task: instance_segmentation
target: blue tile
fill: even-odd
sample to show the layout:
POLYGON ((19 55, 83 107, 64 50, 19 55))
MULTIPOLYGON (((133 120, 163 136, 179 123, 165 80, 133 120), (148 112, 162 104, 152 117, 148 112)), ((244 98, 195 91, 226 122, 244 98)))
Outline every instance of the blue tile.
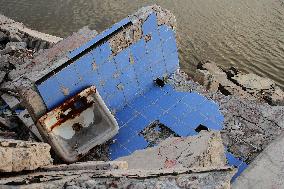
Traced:
POLYGON ((122 51, 115 56, 114 59, 118 69, 122 71, 130 65, 130 61, 129 56, 130 54, 129 49, 126 49, 122 51))
POLYGON ((172 38, 168 40, 161 43, 162 47, 162 52, 163 50, 164 56, 165 56, 169 54, 171 54, 178 51, 177 45, 176 43, 176 39, 174 38, 172 38))
POLYGON ((153 82, 152 73, 149 71, 147 71, 141 74, 138 74, 137 77, 138 83, 140 88, 144 91, 148 91, 148 89, 149 89, 153 86, 153 82))
POLYGON ((117 70, 113 60, 109 60, 109 61, 102 65, 97 71, 100 77, 100 81, 101 80, 107 81, 113 79, 113 76, 114 74, 117 70))
POLYGON ((148 107, 146 106, 149 106, 149 102, 144 96, 140 96, 136 98, 135 99, 133 102, 131 102, 130 106, 134 109, 138 110, 142 110, 148 107))
POLYGON ((134 79, 136 82, 136 74, 133 67, 130 65, 125 68, 125 72, 122 73, 120 77, 120 81, 123 83, 132 83, 134 79))
POLYGON ((200 125, 200 124, 206 120, 206 117, 202 116, 199 111, 195 111, 191 112, 187 112, 180 120, 190 127, 190 128, 194 129, 200 125))
POLYGON ((174 92, 177 92, 173 89, 175 88, 171 85, 168 84, 166 85, 165 86, 161 88, 163 90, 164 94, 169 95, 170 95, 174 92))
POLYGON ((157 90, 153 89, 153 88, 152 86, 151 90, 144 95, 147 100, 149 104, 154 104, 158 103, 159 99, 161 99, 163 94, 162 95, 162 91, 157 87, 154 88, 158 88, 157 90))
POLYGON ((119 83, 119 81, 114 79, 110 79, 106 80, 106 81, 103 86, 104 90, 107 94, 107 97, 110 97, 115 95, 115 91, 119 92, 117 87, 119 83))
POLYGON ((177 121, 178 120, 171 115, 167 113, 165 114, 163 114, 159 119, 160 123, 161 123, 170 128, 173 128, 177 121))
POLYGON ((145 39, 142 39, 140 40, 135 43, 130 47, 132 55, 138 60, 142 59, 145 56, 146 52, 146 44, 144 40, 145 39))
POLYGON ((95 69, 94 65, 93 67, 94 60, 92 55, 90 54, 88 54, 84 56, 74 62, 75 67, 76 71, 77 72, 84 76, 86 76, 92 73, 95 69))
POLYGON ((125 149, 127 149, 132 153, 137 150, 141 150, 147 147, 148 145, 147 141, 141 136, 136 135, 130 140, 131 141, 123 145, 127 148, 125 149))
POLYGON ((168 111, 169 113, 170 114, 174 117, 178 118, 177 119, 182 117, 187 113, 185 112, 189 112, 186 110, 188 110, 186 105, 182 104, 183 103, 179 103, 169 109, 168 111))
POLYGON ((175 34, 173 30, 166 25, 161 25, 163 26, 159 26, 158 31, 159 29, 159 34, 162 41, 164 42, 171 38, 175 38, 175 34))
POLYGON ((125 99, 124 94, 120 91, 114 90, 116 91, 112 96, 108 96, 105 101, 108 108, 112 110, 115 110, 116 111, 121 109, 125 104, 125 99))
POLYGON ((161 97, 157 103, 159 107, 161 107, 164 111, 165 109, 165 111, 170 109, 172 107, 177 103, 177 99, 169 95, 165 95, 161 96, 161 97))
POLYGON ((125 98, 127 103, 129 103, 133 101, 138 95, 139 97, 139 89, 138 82, 136 81, 131 81, 133 82, 129 82, 126 86, 125 84, 124 92, 125 98))
POLYGON ((51 78, 38 85, 37 87, 40 94, 48 109, 49 110, 50 110, 56 106, 64 99, 64 95, 62 94, 60 90, 60 86, 55 79, 51 79, 51 78))
POLYGON ((108 60, 110 57, 112 53, 111 48, 109 42, 106 42, 100 46, 100 48, 101 56, 104 61, 104 62, 108 60))
POLYGON ((242 161, 234 156, 232 153, 228 152, 226 152, 226 157, 229 165, 238 167, 238 166, 242 164, 242 161))
MULTIPOLYGON (((146 51, 147 53, 152 52, 156 52, 159 48, 162 52, 162 45, 164 44, 162 44, 157 30, 154 30, 151 34, 151 38, 150 40, 146 42, 146 51)), ((165 44, 164 46, 166 46, 165 44)), ((172 51, 172 48, 171 49, 172 51)))
POLYGON ((119 144, 115 145, 117 144, 111 144, 110 147, 110 152, 109 156, 111 160, 114 160, 120 157, 126 156, 130 154, 131 154, 126 148, 119 144))
POLYGON ((129 127, 130 125, 131 131, 132 129, 135 133, 139 133, 146 127, 150 124, 150 121, 143 117, 144 116, 139 115, 137 116, 128 123, 129 127))
POLYGON ((101 56, 101 51, 99 47, 98 47, 94 49, 90 52, 93 58, 93 60, 97 67, 98 70, 102 64, 105 63, 105 59, 101 56))
POLYGON ((157 29, 157 17, 155 13, 151 13, 153 14, 150 14, 146 20, 144 22, 142 26, 143 35, 146 35, 157 29))
POLYGON ((205 101, 199 105, 198 108, 199 111, 202 112, 203 115, 209 118, 212 117, 214 117, 215 113, 218 112, 218 108, 216 111, 213 106, 215 106, 214 104, 209 101, 205 101))
POLYGON ((161 116, 161 112, 162 112, 161 108, 156 105, 152 104, 151 105, 147 107, 148 108, 141 111, 138 110, 142 116, 143 115, 147 120, 152 121, 159 120, 159 119, 161 116))
POLYGON ((247 165, 244 161, 238 168, 238 170, 236 174, 232 177, 231 182, 233 182, 237 177, 241 175, 241 173, 248 167, 248 163, 247 165))
POLYGON ((200 105, 204 102, 206 98, 199 94, 194 92, 191 93, 190 93, 183 99, 183 103, 184 103, 190 107, 192 109, 197 109, 199 106, 200 105))
POLYGON ((141 75, 146 71, 144 70, 149 70, 149 66, 150 67, 148 63, 148 59, 147 61, 146 56, 145 54, 143 58, 142 56, 142 59, 140 59, 136 60, 135 64, 133 65, 135 72, 136 70, 137 75, 141 75))
POLYGON ((155 48, 155 50, 149 51, 146 56, 150 62, 151 63, 150 67, 154 67, 152 66, 158 63, 156 62, 162 62, 160 61, 164 60, 163 54, 161 50, 161 48, 157 48, 159 47, 155 48))
POLYGON ((132 131, 128 125, 126 125, 120 128, 119 129, 118 134, 112 139, 114 140, 120 144, 123 144, 130 140, 135 134, 136 133, 132 131))
POLYGON ((165 58, 167 72, 170 74, 174 72, 179 66, 179 61, 177 52, 172 52, 174 53, 168 54, 166 55, 165 58))
POLYGON ((238 169, 237 173, 232 177, 231 182, 233 182, 248 166, 246 163, 241 160, 237 158, 232 154, 230 152, 226 152, 226 157, 229 165, 237 167, 238 169))
MULTIPOLYGON (((137 115, 137 111, 132 108, 128 106, 124 106, 126 107, 122 107, 124 108, 120 110, 121 111, 116 112, 116 116, 115 116, 117 120, 121 123, 123 123, 123 124, 128 122, 129 120, 133 118, 137 115)), ((121 124, 120 126, 122 126, 121 124)))
POLYGON ((175 133, 182 137, 184 137, 189 136, 192 131, 192 129, 186 125, 184 125, 184 124, 180 122, 176 122, 171 128, 175 133))

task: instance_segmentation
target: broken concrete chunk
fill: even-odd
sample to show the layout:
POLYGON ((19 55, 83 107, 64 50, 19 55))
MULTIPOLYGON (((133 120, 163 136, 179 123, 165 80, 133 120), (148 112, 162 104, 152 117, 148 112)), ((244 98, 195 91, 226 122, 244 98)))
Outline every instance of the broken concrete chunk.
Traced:
POLYGON ((10 123, 8 119, 1 117, 0 118, 0 126, 6 128, 10 128, 10 123))
POLYGON ((252 91, 256 90, 257 91, 263 90, 267 90, 274 86, 276 84, 270 79, 261 77, 255 74, 251 73, 247 74, 239 74, 233 77, 232 79, 237 83, 247 90, 249 91, 253 90, 252 91))
POLYGON ((8 39, 8 36, 4 33, 0 31, 0 42, 2 42, 8 39))
POLYGON ((6 75, 6 72, 2 71, 0 71, 0 83, 2 83, 6 75))
POLYGON ((246 170, 239 176, 232 186, 233 189, 257 189, 262 188, 264 189, 283 188, 284 184, 284 171, 283 173, 284 165, 284 147, 283 149, 284 141, 284 135, 282 134, 267 147, 260 155, 256 157, 246 170))
POLYGON ((26 42, 10 42, 6 44, 6 48, 10 48, 14 50, 23 50, 27 48, 27 46, 26 42))
MULTIPOLYGON (((20 103, 19 99, 14 96, 10 95, 6 93, 5 92, 2 96, 1 94, 1 98, 6 102, 4 103, 8 104, 9 108, 12 108, 10 109, 15 110, 18 106, 19 108, 20 103)), ((1 70, 0 72, 0 77, 1 75, 1 70)))
POLYGON ((206 89, 212 92, 217 92, 219 89, 223 94, 228 95, 236 95, 240 96, 244 98, 252 98, 252 96, 245 91, 240 87, 228 79, 226 73, 219 67, 214 63, 210 61, 203 61, 198 64, 194 80, 205 86, 206 89))
POLYGON ((10 41, 15 42, 21 42, 22 40, 20 36, 16 33, 10 33, 9 38, 10 41))
POLYGON ((284 105, 284 92, 277 86, 276 86, 275 82, 270 79, 261 77, 255 74, 251 73, 249 74, 237 74, 236 76, 232 77, 232 81, 233 81, 238 85, 239 85, 245 90, 255 97, 260 98, 266 100, 269 104, 274 105, 284 105))
POLYGON ((70 164, 69 164, 52 165, 44 167, 40 170, 51 171, 62 171, 81 170, 107 170, 118 169, 127 170, 128 168, 128 163, 125 161, 106 161, 108 162, 102 161, 89 161, 87 162, 81 162, 70 164))
POLYGON ((144 150, 135 151, 132 155, 124 157, 118 159, 118 161, 124 161, 128 162, 129 169, 157 170, 170 168, 173 169, 177 169, 193 167, 211 167, 226 166, 226 159, 224 153, 224 147, 222 143, 221 136, 219 132, 212 132, 202 131, 199 135, 186 138, 179 138, 175 137, 166 139, 157 146, 152 148, 148 148, 144 150))
POLYGON ((35 124, 32 118, 27 110, 22 110, 24 111, 21 111, 18 115, 19 118, 30 131, 41 141, 44 141, 35 124))
POLYGON ((34 170, 40 167, 46 166, 52 164, 52 159, 50 155, 50 147, 48 144, 44 143, 36 143, 24 141, 16 140, 0 140, 0 160, 1 158, 0 167, 0 172, 17 172, 25 170, 34 170))

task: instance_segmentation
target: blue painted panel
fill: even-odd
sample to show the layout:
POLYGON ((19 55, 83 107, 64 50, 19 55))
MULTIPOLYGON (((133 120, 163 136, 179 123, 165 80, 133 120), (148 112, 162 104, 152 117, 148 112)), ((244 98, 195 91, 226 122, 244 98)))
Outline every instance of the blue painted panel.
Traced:
POLYGON ((120 157, 129 155, 130 154, 132 153, 125 148, 125 147, 118 143, 113 143, 115 144, 111 144, 109 148, 110 148, 110 159, 113 160, 114 160, 120 157))
POLYGON ((138 115, 127 124, 130 126, 131 130, 135 132, 137 134, 139 133, 146 127, 150 124, 150 121, 146 119, 146 118, 141 115, 138 115))
POLYGON ((175 38, 175 34, 173 30, 166 25, 163 25, 159 27, 159 33, 161 41, 164 42, 170 39, 171 38, 175 38))
POLYGON ((129 142, 130 139, 135 135, 137 134, 131 130, 129 125, 127 123, 126 125, 120 128, 119 129, 119 133, 112 139, 121 144, 123 144, 129 142))
POLYGON ((137 42, 133 44, 130 48, 133 55, 136 60, 142 59, 145 56, 146 52, 146 44, 143 38, 141 39, 137 42))
POLYGON ((144 36, 149 34, 150 40, 146 42, 144 37, 140 40, 117 54, 113 56, 109 42, 105 41, 101 44, 95 44, 103 38, 111 34, 126 24, 130 22, 128 18, 114 25, 109 29, 100 34, 81 47, 73 51, 69 55, 70 58, 76 57, 73 63, 59 71, 56 76, 52 76, 45 81, 38 85, 38 89, 49 110, 53 107, 84 88, 88 86, 95 85, 109 109, 112 110, 119 125, 119 134, 114 138, 116 142, 110 146, 110 158, 115 159, 122 156, 128 155, 135 150, 144 148, 148 145, 144 138, 137 134, 153 121, 158 120, 167 126, 180 136, 185 136, 197 134, 194 130, 199 124, 203 124, 211 129, 217 130, 221 129, 224 118, 220 112, 218 106, 197 93, 176 92, 172 86, 167 84, 163 87, 160 87, 155 84, 154 80, 173 73, 179 67, 178 53, 174 31, 166 25, 158 26, 156 14, 152 13, 143 24, 142 29, 144 36), (70 94, 68 95, 62 93, 62 86, 68 88, 70 94), (81 53, 86 49, 90 52, 81 53), (93 49, 87 49, 94 45, 93 49))
POLYGON ((151 13, 153 14, 150 14, 146 20, 144 22, 142 26, 143 35, 146 35, 156 30, 157 30, 157 17, 155 13, 151 13))
POLYGON ((127 143, 123 145, 127 146, 126 147, 130 152, 134 152, 136 150, 140 150, 146 148, 148 145, 147 141, 145 141, 144 137, 136 135, 127 143))

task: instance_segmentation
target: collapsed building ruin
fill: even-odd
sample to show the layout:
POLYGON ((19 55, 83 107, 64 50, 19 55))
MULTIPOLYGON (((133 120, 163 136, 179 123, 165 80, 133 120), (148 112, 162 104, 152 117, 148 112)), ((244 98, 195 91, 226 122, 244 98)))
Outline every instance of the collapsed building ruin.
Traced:
MULTIPOLYGON (((36 173, 4 176, 0 183, 4 185, 19 185, 23 188, 28 187, 43 187, 43 183, 50 187, 66 188, 73 186, 89 188, 96 186, 124 188, 128 186, 155 187, 194 187, 229 188, 231 179, 236 170, 227 164, 238 166, 240 173, 260 151, 281 133, 283 125, 283 108, 275 109, 267 105, 260 104, 255 97, 260 93, 251 94, 245 89, 245 82, 241 87, 228 80, 227 74, 213 64, 207 62, 200 64, 195 79, 205 86, 208 90, 188 79, 186 75, 178 69, 179 64, 175 36, 176 25, 174 16, 168 11, 156 6, 144 8, 99 34, 86 28, 55 44, 50 48, 36 53, 31 60, 25 62, 9 72, 8 77, 10 81, 2 83, 1 88, 7 92, 1 96, 9 106, 40 141, 48 141, 57 155, 52 154, 55 160, 62 163, 58 156, 68 162, 91 160, 97 160, 98 157, 88 159, 88 153, 92 154, 92 148, 107 141, 106 159, 116 161, 98 162, 85 162, 67 165, 53 165, 50 156, 46 156, 38 163, 31 158, 22 168, 13 168, 13 161, 25 162, 12 158, 18 154, 13 152, 19 146, 27 146, 25 150, 33 150, 29 144, 6 141, 1 145, 3 158, 12 159, 3 171, 14 171, 31 170, 41 167, 36 173), (114 128, 103 132, 83 129, 95 126, 96 117, 87 122, 85 118, 95 105, 99 105, 106 122, 100 126, 108 125, 114 128), (230 95, 238 92, 253 101, 252 106, 246 100, 230 95), (96 138, 96 133, 107 133, 104 138, 96 138), (228 152, 224 151, 221 135, 224 143, 228 152), (251 122, 246 116, 256 118, 251 122), (221 134, 212 131, 222 129, 221 134), (189 137, 165 139, 169 137, 189 137), (150 160, 154 164, 147 164, 150 160), (64 124, 69 121, 73 124, 64 124), (33 166, 35 161, 38 166, 33 166), (239 134, 248 131, 246 134, 239 134)), ((277 100, 268 99, 274 104, 281 102, 281 93, 277 87, 277 100)), ((273 96, 269 87, 264 86, 269 95, 273 96)))

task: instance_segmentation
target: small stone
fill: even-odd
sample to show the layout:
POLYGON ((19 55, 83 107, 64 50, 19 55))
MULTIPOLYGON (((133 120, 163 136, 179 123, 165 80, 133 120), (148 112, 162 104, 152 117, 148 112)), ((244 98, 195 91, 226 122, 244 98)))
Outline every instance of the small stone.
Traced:
POLYGON ((6 44, 6 48, 10 48, 14 50, 23 50, 27 48, 27 43, 25 42, 10 42, 6 44))
POLYGON ((11 33, 9 37, 10 41, 13 42, 21 42, 22 40, 20 36, 14 33, 11 33))
POLYGON ((0 31, 0 42, 4 41, 8 39, 8 36, 4 33, 0 31))
POLYGON ((6 72, 2 71, 0 71, 0 83, 2 83, 6 75, 6 72))

